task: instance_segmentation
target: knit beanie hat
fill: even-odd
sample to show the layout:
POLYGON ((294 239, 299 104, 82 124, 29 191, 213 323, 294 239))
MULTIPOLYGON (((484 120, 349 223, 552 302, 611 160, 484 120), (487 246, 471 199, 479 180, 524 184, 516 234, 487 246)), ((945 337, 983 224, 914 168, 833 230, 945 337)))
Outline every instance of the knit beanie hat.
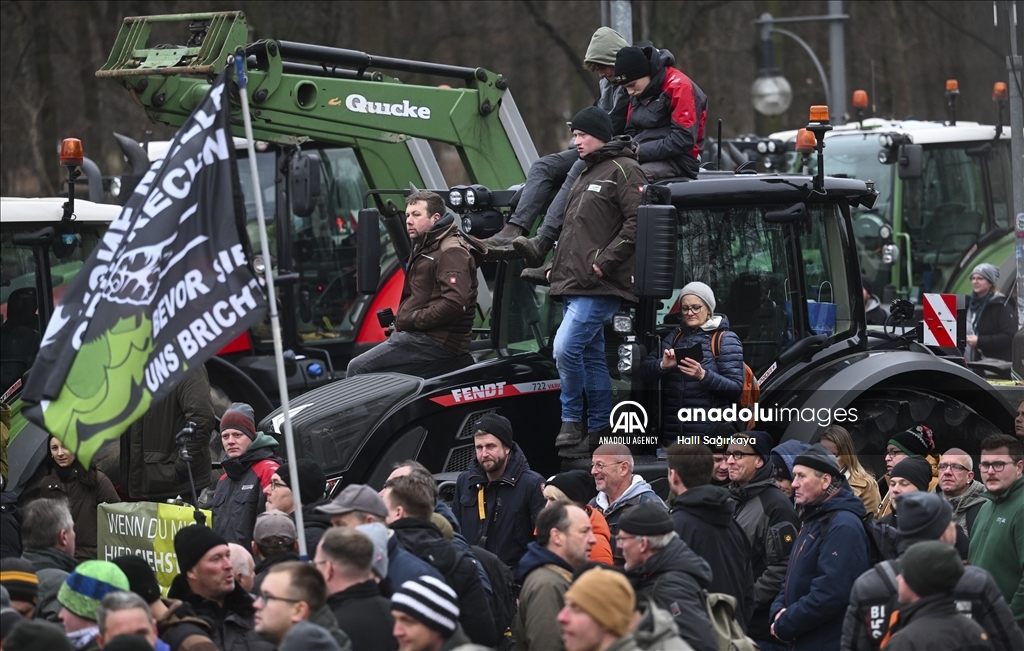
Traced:
POLYGON ((153 649, 146 638, 141 635, 135 634, 120 634, 111 639, 103 647, 104 651, 149 651, 153 649))
POLYGON ((971 275, 979 275, 985 278, 991 285, 995 286, 999 278, 1000 274, 999 269, 992 264, 988 263, 981 263, 972 270, 971 275))
POLYGON ((11 600, 36 604, 38 600, 39 582, 34 565, 25 559, 16 557, 8 557, 0 560, 0 586, 6 589, 11 600))
POLYGON ((511 425, 508 419, 495 413, 489 413, 480 418, 475 425, 473 430, 474 434, 481 431, 488 434, 495 436, 505 447, 512 448, 513 444, 513 434, 511 425))
POLYGON ((899 514, 897 521, 900 536, 905 541, 931 541, 938 540, 951 522, 953 510, 949 501, 936 493, 919 491, 897 495, 895 499, 896 509, 899 514))
POLYGON ((760 458, 766 463, 768 463, 773 443, 773 439, 767 432, 761 431, 747 431, 737 436, 747 438, 747 443, 760 458))
MULTIPOLYGON (((309 504, 323 499, 326 488, 326 478, 322 468, 316 461, 306 458, 299 458, 297 464, 299 487, 298 494, 303 505, 309 504)), ((275 472, 281 479, 295 493, 295 487, 291 485, 291 475, 289 462, 285 461, 275 472)))
POLYGON ((775 468, 775 475, 776 479, 783 479, 788 481, 792 481, 792 477, 793 467, 796 457, 808 450, 811 446, 805 442, 794 439, 792 439, 779 444, 773 449, 770 456, 770 460, 775 468))
POLYGON ((614 66, 616 52, 629 45, 619 33, 610 27, 602 26, 594 32, 584 58, 584 62, 601 66, 614 66))
POLYGON ((598 494, 594 478, 587 470, 577 469, 560 473, 549 478, 545 483, 559 489, 572 501, 578 504, 586 504, 598 494))
POLYGON ((415 579, 406 581, 391 597, 391 609, 406 614, 441 634, 446 639, 450 638, 456 630, 460 613, 455 592, 444 581, 425 575, 415 579))
POLYGON ((667 510, 657 502, 652 500, 640 503, 627 509, 620 517, 618 523, 618 529, 627 533, 640 536, 656 536, 671 533, 675 528, 667 510))
POLYGON ((184 574, 193 568, 210 549, 222 545, 227 545, 227 541, 218 533, 204 525, 190 525, 180 529, 175 536, 174 545, 180 573, 184 574))
POLYGON ((928 460, 923 457, 916 456, 912 456, 899 461, 890 472, 890 478, 903 478, 909 481, 920 491, 927 491, 932 477, 932 467, 928 460))
POLYGON ((816 443, 808 448, 805 452, 801 453, 794 461, 794 465, 802 465, 828 474, 835 478, 840 478, 843 476, 837 459, 830 451, 819 443, 816 443))
POLYGON ((639 46, 627 46, 618 51, 615 62, 615 83, 623 84, 651 75, 651 63, 644 51, 639 46))
POLYGON ((151 604, 161 598, 161 589, 154 572, 147 561, 140 556, 128 555, 122 555, 111 561, 120 568, 129 581, 130 590, 140 596, 147 604, 151 604))
POLYGON ((711 441, 708 445, 712 450, 713 453, 717 453, 724 454, 727 450, 728 445, 724 440, 721 444, 716 439, 721 438, 725 439, 735 436, 737 433, 736 427, 731 423, 725 422, 718 422, 710 425, 705 431, 703 440, 707 441, 711 441))
POLYGON ((221 418, 220 427, 221 432, 230 429, 239 430, 252 440, 256 439, 256 429, 253 409, 250 405, 239 402, 234 402, 221 418))
POLYGON ((33 620, 22 620, 9 631, 3 641, 3 647, 5 651, 38 651, 43 648, 49 651, 73 651, 74 647, 61 626, 39 619, 33 620))
POLYGON ((893 445, 907 454, 911 456, 923 456, 934 450, 934 439, 931 429, 923 425, 919 425, 915 427, 895 435, 889 440, 888 444, 893 445))
POLYGON ((69 611, 85 620, 96 621, 96 611, 102 600, 107 594, 117 591, 129 591, 130 585, 126 576, 116 565, 108 561, 90 560, 82 563, 68 576, 60 587, 57 597, 58 602, 69 611))
POLYGON ((692 295, 697 297, 709 308, 709 312, 713 314, 716 308, 716 300, 712 289, 705 283, 698 281, 694 281, 685 285, 682 290, 680 295, 680 299, 687 295, 692 295))
POLYGON ((590 135, 605 143, 610 142, 613 138, 613 130, 611 120, 607 112, 600 108, 595 106, 590 106, 578 112, 573 118, 570 127, 573 131, 577 130, 590 135))
POLYGON ((286 634, 281 641, 277 651, 342 651, 333 637, 325 628, 307 621, 303 620, 294 625, 286 634))
POLYGON ((13 628, 18 624, 26 621, 19 612, 9 605, 5 606, 0 606, 0 644, 4 644, 4 640, 10 633, 13 628))
POLYGON ((617 637, 621 637, 628 632, 629 625, 635 606, 635 594, 628 580, 619 572, 611 569, 595 568, 585 572, 576 579, 565 593, 564 598, 571 600, 595 620, 617 637))
POLYGON ((921 598, 940 593, 952 591, 964 573, 963 563, 955 547, 939 541, 927 541, 916 543, 910 546, 900 560, 901 575, 909 587, 921 598))
POLYGON ((382 580, 387 577, 389 568, 388 541, 389 537, 388 528, 383 524, 379 522, 357 525, 356 529, 368 537, 371 541, 373 545, 373 555, 372 568, 374 573, 382 580))

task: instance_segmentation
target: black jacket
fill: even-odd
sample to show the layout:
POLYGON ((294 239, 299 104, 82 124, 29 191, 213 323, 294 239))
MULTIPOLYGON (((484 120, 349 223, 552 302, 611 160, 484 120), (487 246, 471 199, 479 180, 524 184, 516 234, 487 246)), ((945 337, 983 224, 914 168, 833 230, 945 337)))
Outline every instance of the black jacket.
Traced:
POLYGON ((488 599, 473 560, 463 552, 458 552, 452 544, 445 539, 439 529, 432 522, 411 518, 403 518, 394 522, 390 526, 403 547, 437 569, 458 597, 458 604, 460 611, 460 622, 465 632, 474 643, 495 647, 498 642, 494 621, 488 605, 488 599))
MULTIPOLYGON (((303 504, 302 509, 303 521, 306 543, 307 554, 312 558, 315 554, 317 546, 325 531, 332 526, 331 520, 331 516, 323 513, 315 512, 316 508, 331 501, 325 498, 308 504, 303 504)), ((294 521, 294 512, 292 516, 294 521)))
POLYGON ((673 538, 666 547, 647 560, 643 565, 627 570, 626 574, 635 590, 638 598, 651 598, 655 604, 671 613, 679 629, 679 636, 697 651, 716 651, 718 647, 707 613, 704 594, 710 583, 712 574, 710 566, 678 538, 673 538))
POLYGON ((353 651, 394 651, 398 649, 398 644, 392 633, 394 622, 391 612, 390 600, 382 596, 378 584, 372 579, 327 596, 327 604, 333 612, 339 626, 351 638, 353 651))
MULTIPOLYGON (((900 571, 899 559, 880 563, 860 576, 853 585, 843 624, 841 646, 842 651, 875 651, 888 630, 890 617, 894 608, 898 608, 896 578, 900 571)), ((994 651, 1015 651, 1024 648, 1024 633, 1017 625, 1010 609, 990 574, 982 568, 965 564, 964 572, 953 591, 953 598, 958 614, 977 623, 985 630, 994 651)))
POLYGON ((256 517, 265 510, 266 498, 263 490, 270 482, 270 478, 280 465, 280 459, 275 456, 276 441, 260 431, 247 451, 236 459, 226 458, 221 462, 225 473, 216 485, 212 501, 213 519, 213 529, 229 542, 234 542, 250 550, 256 517))
POLYGON ((1010 361, 1012 357, 1012 339, 1018 329, 1016 311, 1012 305, 1007 305, 1006 296, 998 295, 992 297, 981 313, 975 331, 978 337, 978 348, 984 357, 1010 361))
POLYGON ((205 598, 192 591, 184 574, 178 574, 173 580, 168 593, 168 599, 179 599, 192 607, 197 616, 207 622, 210 627, 210 637, 221 651, 272 651, 275 646, 254 632, 254 611, 252 598, 237 582, 234 591, 227 595, 223 608, 214 601, 205 598))
POLYGON ((504 473, 495 481, 488 481, 485 471, 474 457, 469 469, 458 476, 454 495, 453 507, 463 535, 470 545, 478 545, 495 554, 515 572, 520 559, 533 539, 537 514, 546 506, 542 491, 545 478, 530 469, 527 459, 517 444, 513 442, 504 473), (478 496, 483 489, 486 521, 479 518, 478 496))
POLYGON ((767 464, 756 472, 752 480, 742 487, 732 483, 729 488, 732 498, 737 501, 736 520, 746 535, 751 544, 751 562, 754 580, 754 611, 747 627, 748 635, 757 640, 771 640, 768 612, 772 603, 782 586, 799 523, 795 510, 789 499, 775 484, 773 465, 767 464))
POLYGON ((651 352, 641 363, 640 376, 644 381, 655 382, 660 380, 663 399, 664 427, 666 437, 701 436, 712 423, 704 419, 681 422, 677 416, 681 408, 693 409, 731 406, 739 400, 745 380, 745 372, 742 343, 737 335, 729 330, 729 319, 723 315, 714 315, 721 320, 715 330, 707 330, 680 325, 663 338, 659 349, 651 352), (661 364, 664 351, 672 347, 687 347, 701 345, 703 357, 701 364, 707 374, 699 381, 686 376, 675 367, 663 369, 661 364), (711 337, 718 330, 724 330, 721 336, 719 356, 711 355, 711 337))
POLYGON ((992 649, 982 628, 975 622, 969 619, 957 616, 957 610, 949 593, 941 593, 923 598, 914 603, 900 608, 900 615, 894 633, 885 648, 891 651, 982 651, 992 649))
POLYGON ((729 594, 737 599, 737 618, 745 624, 753 613, 753 574, 749 541, 734 517, 736 506, 725 488, 706 485, 690 489, 675 498, 670 504, 670 512, 677 534, 696 554, 708 562, 712 571, 712 577, 708 586, 708 592, 729 594))

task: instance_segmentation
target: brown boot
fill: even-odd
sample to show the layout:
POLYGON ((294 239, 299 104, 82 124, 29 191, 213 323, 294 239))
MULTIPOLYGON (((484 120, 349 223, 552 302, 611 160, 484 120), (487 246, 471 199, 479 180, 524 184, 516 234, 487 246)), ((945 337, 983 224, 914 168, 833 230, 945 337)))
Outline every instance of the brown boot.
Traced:
POLYGON ((543 236, 539 236, 528 239, 524 237, 518 237, 513 240, 512 245, 515 250, 524 260, 529 267, 540 267, 544 262, 553 245, 553 241, 543 236))
POLYGON ((547 275, 553 265, 549 262, 541 267, 523 269, 520 275, 521 279, 527 282, 535 285, 544 286, 550 285, 547 275))
POLYGON ((528 232, 519 226, 508 222, 500 232, 482 241, 489 249, 500 247, 510 246, 513 240, 524 235, 528 232))

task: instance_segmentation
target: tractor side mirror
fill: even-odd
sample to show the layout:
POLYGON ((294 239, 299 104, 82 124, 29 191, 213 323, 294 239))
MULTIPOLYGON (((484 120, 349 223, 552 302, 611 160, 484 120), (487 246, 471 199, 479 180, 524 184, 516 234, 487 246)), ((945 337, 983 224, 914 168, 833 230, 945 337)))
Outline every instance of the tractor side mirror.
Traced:
POLYGON ((367 208, 359 211, 358 218, 358 227, 356 271, 357 291, 361 294, 376 294, 380 279, 380 212, 375 208, 367 208))
POLYGON ((314 153, 306 153, 295 156, 289 163, 289 192, 292 213, 300 217, 305 217, 311 215, 315 209, 320 196, 320 160, 318 155, 314 153))
POLYGON ((678 213, 673 205, 641 205, 638 210, 638 221, 636 255, 634 275, 634 294, 639 298, 671 298, 674 288, 677 264, 677 229, 678 213))
POLYGON ((899 146, 898 155, 898 174, 900 179, 904 180, 917 179, 922 177, 923 159, 923 149, 922 145, 916 144, 904 144, 899 146))

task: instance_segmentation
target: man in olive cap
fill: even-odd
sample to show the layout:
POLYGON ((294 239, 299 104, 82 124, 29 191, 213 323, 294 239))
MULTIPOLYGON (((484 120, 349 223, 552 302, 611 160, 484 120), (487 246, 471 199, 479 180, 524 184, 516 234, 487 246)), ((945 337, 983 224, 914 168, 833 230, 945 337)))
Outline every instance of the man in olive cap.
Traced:
POLYGON ((897 579, 900 608, 896 623, 889 629, 890 639, 884 648, 895 650, 959 651, 989 648, 987 635, 980 625, 970 619, 958 616, 952 591, 964 573, 964 567, 956 551, 941 541, 919 542, 910 547, 902 559, 901 572, 897 579))

